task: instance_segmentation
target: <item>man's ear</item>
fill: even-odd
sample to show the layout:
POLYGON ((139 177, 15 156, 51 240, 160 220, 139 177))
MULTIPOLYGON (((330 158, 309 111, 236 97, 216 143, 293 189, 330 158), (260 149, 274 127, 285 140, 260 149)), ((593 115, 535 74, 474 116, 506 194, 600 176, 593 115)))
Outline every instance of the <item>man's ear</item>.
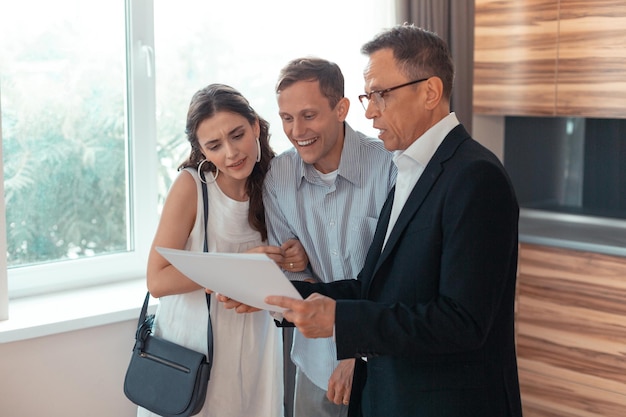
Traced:
POLYGON ((427 109, 433 109, 437 107, 441 101, 443 96, 443 82, 438 76, 434 76, 429 78, 426 82, 427 94, 426 101, 425 106, 426 104, 427 109))
POLYGON ((340 122, 344 122, 347 116, 349 110, 350 104, 350 102, 348 98, 344 97, 343 98, 339 100, 339 101, 334 109, 337 115, 337 117, 340 122))

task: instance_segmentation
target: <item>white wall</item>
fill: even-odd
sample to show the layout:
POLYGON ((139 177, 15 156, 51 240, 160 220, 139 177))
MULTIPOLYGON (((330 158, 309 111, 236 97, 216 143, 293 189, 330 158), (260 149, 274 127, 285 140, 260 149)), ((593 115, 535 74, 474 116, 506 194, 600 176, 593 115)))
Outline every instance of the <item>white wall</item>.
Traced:
POLYGON ((126 399, 123 392, 123 381, 133 345, 136 319, 119 323, 10 343, 0 344, 0 415, 4 417, 130 417, 136 415, 136 406, 126 399))

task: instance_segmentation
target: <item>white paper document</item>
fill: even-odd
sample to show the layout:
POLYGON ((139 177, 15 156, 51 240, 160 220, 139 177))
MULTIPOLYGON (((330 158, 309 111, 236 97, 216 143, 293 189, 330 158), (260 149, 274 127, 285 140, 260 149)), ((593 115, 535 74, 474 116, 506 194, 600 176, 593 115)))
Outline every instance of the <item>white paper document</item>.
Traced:
POLYGON ((281 295, 299 299, 303 299, 298 292, 274 261, 264 254, 195 252, 157 247, 156 250, 183 274, 200 285, 245 304, 265 310, 283 312, 282 308, 264 303, 265 297, 269 295, 281 295))

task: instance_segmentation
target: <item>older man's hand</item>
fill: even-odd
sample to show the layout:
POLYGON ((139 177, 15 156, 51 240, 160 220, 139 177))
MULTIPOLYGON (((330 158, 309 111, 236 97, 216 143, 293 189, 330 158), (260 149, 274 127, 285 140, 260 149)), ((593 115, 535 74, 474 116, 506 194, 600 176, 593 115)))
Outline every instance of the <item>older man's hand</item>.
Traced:
POLYGON ((298 300, 293 298, 282 296, 269 296, 264 300, 268 304, 278 306, 286 309, 283 313, 283 318, 294 324, 303 335, 308 338, 323 338, 333 336, 333 332, 335 320, 335 310, 336 304, 335 300, 317 293, 313 293, 306 300, 298 300))

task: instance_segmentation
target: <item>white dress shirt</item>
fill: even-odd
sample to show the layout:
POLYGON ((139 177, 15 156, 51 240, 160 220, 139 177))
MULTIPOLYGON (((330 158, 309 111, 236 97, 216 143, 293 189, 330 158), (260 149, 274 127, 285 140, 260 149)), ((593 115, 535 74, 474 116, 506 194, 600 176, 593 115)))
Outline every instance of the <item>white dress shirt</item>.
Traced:
POLYGON ((394 199, 390 218, 383 247, 385 246, 388 238, 409 196, 427 165, 439 146, 450 131, 460 123, 453 111, 428 130, 420 137, 411 144, 405 151, 394 151, 393 160, 398 169, 394 199))

